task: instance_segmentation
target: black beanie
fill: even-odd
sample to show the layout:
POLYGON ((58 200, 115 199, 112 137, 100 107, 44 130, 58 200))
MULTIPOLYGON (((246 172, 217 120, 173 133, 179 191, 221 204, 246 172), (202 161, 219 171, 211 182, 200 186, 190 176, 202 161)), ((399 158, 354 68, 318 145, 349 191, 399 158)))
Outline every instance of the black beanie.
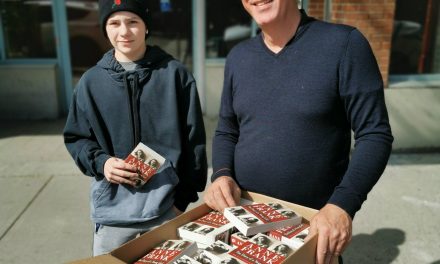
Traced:
POLYGON ((147 0, 99 0, 99 8, 100 22, 101 28, 106 38, 107 37, 106 28, 106 22, 110 15, 116 12, 122 11, 126 11, 134 13, 140 17, 144 22, 147 28, 149 29, 148 17, 149 17, 148 11, 147 0))

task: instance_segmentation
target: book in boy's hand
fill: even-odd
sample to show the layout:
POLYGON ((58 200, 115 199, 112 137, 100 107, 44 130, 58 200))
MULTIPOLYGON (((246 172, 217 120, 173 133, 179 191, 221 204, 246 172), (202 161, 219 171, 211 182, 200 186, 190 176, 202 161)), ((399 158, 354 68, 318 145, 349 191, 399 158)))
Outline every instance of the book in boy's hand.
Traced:
POLYGON ((254 236, 254 237, 235 249, 229 252, 231 256, 237 259, 242 263, 255 264, 253 263, 268 264, 278 264, 283 262, 288 255, 295 252, 285 244, 277 240, 263 234, 258 234, 254 236))
POLYGON ((185 240, 167 240, 154 248, 143 257, 134 264, 141 264, 145 263, 154 264, 164 264, 171 263, 179 258, 183 255, 192 255, 197 251, 197 247, 195 243, 185 240))
POLYGON ((137 169, 138 178, 136 180, 136 187, 140 187, 144 185, 159 169, 163 164, 165 162, 165 158, 141 142, 140 142, 128 156, 125 160, 125 162, 135 166, 137 169))
POLYGON ((193 241, 207 246, 213 243, 218 240, 228 243, 230 233, 233 227, 233 225, 220 213, 216 211, 211 211, 203 216, 178 228, 178 233, 181 238, 193 241))
POLYGON ((282 207, 282 205, 277 203, 256 203, 252 204, 225 208, 224 215, 240 232, 246 236, 248 236, 259 233, 264 233, 274 229, 284 227, 290 225, 295 225, 301 223, 302 217, 296 214, 293 210, 282 207))

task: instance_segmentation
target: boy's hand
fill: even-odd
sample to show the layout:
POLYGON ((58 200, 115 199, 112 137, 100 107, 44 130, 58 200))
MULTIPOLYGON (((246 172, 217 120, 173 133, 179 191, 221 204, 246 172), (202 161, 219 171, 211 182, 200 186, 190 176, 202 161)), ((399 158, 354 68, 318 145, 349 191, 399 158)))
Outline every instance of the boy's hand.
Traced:
POLYGON ((136 186, 136 179, 138 176, 136 172, 136 167, 128 163, 124 162, 124 160, 113 157, 105 161, 104 168, 104 174, 106 178, 110 183, 119 184, 127 184, 132 186, 136 186))

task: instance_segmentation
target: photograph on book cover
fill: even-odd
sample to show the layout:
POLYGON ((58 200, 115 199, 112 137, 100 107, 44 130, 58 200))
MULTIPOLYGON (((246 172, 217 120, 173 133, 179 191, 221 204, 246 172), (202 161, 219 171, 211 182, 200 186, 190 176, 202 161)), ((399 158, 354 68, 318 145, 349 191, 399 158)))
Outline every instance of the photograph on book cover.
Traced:
POLYGON ((145 184, 154 174, 156 174, 159 169, 165 162, 165 158, 141 142, 133 149, 133 150, 128 156, 125 160, 125 162, 135 166, 137 170, 138 177, 136 180, 136 187, 139 188, 145 184))

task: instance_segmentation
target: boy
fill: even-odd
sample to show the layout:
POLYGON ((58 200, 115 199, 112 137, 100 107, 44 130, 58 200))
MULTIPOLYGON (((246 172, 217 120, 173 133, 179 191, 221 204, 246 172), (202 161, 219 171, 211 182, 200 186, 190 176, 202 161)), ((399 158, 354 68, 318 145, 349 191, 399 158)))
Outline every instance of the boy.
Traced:
POLYGON ((146 1, 126 0, 121 1, 99 0, 100 20, 104 34, 114 48, 107 52, 99 62, 82 76, 75 90, 64 133, 66 147, 83 173, 92 177, 91 194, 91 218, 95 225, 93 252, 94 256, 106 253, 184 211, 189 203, 198 200, 197 192, 204 190, 207 168, 205 148, 205 133, 198 95, 194 78, 181 64, 159 48, 146 45, 149 24, 146 1), (135 188, 137 175, 135 166, 123 161, 139 142, 144 143, 166 159, 163 165, 151 179, 140 188, 135 188))

